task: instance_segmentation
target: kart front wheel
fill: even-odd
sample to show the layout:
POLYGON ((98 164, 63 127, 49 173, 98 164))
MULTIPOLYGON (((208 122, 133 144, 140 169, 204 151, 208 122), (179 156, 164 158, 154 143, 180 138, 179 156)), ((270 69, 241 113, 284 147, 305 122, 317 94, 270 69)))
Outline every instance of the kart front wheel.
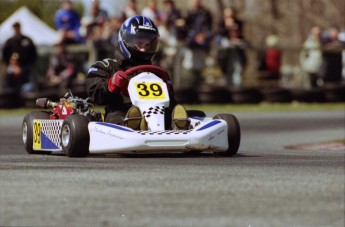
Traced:
POLYGON ((33 146, 34 122, 35 119, 50 119, 50 114, 47 112, 39 111, 36 111, 28 113, 25 117, 24 117, 22 125, 22 138, 24 146, 28 154, 33 154, 40 153, 34 150, 33 151, 33 146))
POLYGON ((88 123, 90 122, 89 118, 82 115, 69 115, 64 121, 62 125, 61 134, 61 146, 64 153, 66 155, 69 157, 86 157, 89 153, 89 143, 90 139, 88 129, 88 123))
POLYGON ((240 126, 239 122, 235 116, 231 114, 218 114, 213 118, 216 119, 221 119, 226 121, 228 126, 228 144, 229 146, 227 151, 220 153, 216 153, 219 154, 229 156, 235 155, 238 151, 240 145, 241 137, 241 133, 240 126))

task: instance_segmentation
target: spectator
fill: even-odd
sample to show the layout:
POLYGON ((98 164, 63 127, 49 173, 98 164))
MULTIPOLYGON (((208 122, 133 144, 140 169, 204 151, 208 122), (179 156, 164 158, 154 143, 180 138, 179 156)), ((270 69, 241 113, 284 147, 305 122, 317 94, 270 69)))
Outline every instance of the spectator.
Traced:
MULTIPOLYGON (((343 80, 345 81, 345 49, 343 49, 342 54, 342 63, 343 61, 342 76, 343 80)), ((345 44, 345 27, 343 27, 340 32, 339 36, 338 37, 341 42, 345 44)))
POLYGON ((32 74, 32 69, 35 63, 37 56, 36 47, 31 39, 21 33, 21 27, 20 23, 16 22, 13 25, 14 32, 14 36, 8 39, 4 45, 2 52, 2 58, 7 67, 7 72, 5 78, 5 86, 18 89, 21 88, 21 92, 33 91, 36 85, 35 80, 32 74))
POLYGON ((278 47, 279 40, 278 36, 274 35, 269 35, 266 40, 266 47, 267 45, 266 53, 266 57, 265 61, 267 69, 269 72, 269 77, 273 79, 280 79, 281 74, 280 73, 281 64, 282 58, 282 52, 278 47))
POLYGON ((198 32, 204 32, 208 33, 212 31, 212 23, 213 21, 211 13, 202 3, 202 0, 194 0, 193 2, 192 9, 188 12, 186 22, 188 25, 190 34, 195 34, 198 32))
POLYGON ((55 15, 55 22, 56 28, 61 34, 61 42, 68 44, 79 43, 83 41, 83 40, 79 32, 80 27, 81 25, 80 16, 78 12, 73 8, 73 3, 69 0, 63 0, 61 6, 57 11, 55 15))
POLYGON ((13 53, 9 61, 6 72, 5 74, 3 87, 6 89, 7 88, 17 90, 21 90, 21 88, 27 81, 25 78, 26 73, 21 66, 19 62, 19 54, 17 53, 13 53))
POLYGON ((323 60, 320 69, 320 75, 324 83, 333 82, 337 82, 341 81, 342 77, 342 55, 341 48, 344 47, 344 43, 339 40, 339 29, 337 26, 333 26, 328 29, 325 39, 322 39, 323 51, 323 60))
POLYGON ((192 67, 193 81, 193 85, 198 86, 201 82, 202 78, 201 74, 205 66, 205 61, 208 55, 210 48, 212 36, 212 16, 210 12, 207 8, 202 5, 202 0, 194 0, 192 8, 188 13, 186 20, 186 25, 187 23, 189 27, 189 31, 187 39, 187 43, 192 52, 192 67))
POLYGON ((185 23, 185 22, 179 9, 177 9, 174 1, 172 0, 165 0, 164 3, 164 9, 162 13, 162 19, 165 23, 166 27, 171 35, 178 39, 183 37, 184 39, 186 30, 185 23))
POLYGON ((278 46, 279 40, 278 36, 274 35, 270 35, 266 37, 266 47, 260 57, 260 62, 259 71, 261 71, 261 75, 259 76, 259 80, 269 81, 276 82, 280 80, 281 78, 281 73, 280 73, 282 58, 282 52, 279 48, 278 46))
POLYGON ((118 32, 122 23, 122 17, 113 17, 107 21, 101 26, 96 24, 89 26, 88 30, 88 34, 86 37, 86 42, 89 49, 88 61, 89 65, 98 60, 106 58, 113 55, 114 51, 114 46, 118 41, 118 32))
POLYGON ((123 22, 124 21, 120 18, 122 17, 112 17, 108 23, 106 23, 103 29, 103 35, 104 39, 108 40, 113 46, 116 46, 118 42, 118 33, 123 22))
POLYGON ((141 13, 142 15, 143 16, 148 18, 155 22, 157 24, 159 24, 160 23, 162 18, 161 19, 161 14, 158 9, 157 6, 157 1, 155 0, 147 0, 147 6, 144 7, 141 13))
POLYGON ((77 69, 75 60, 73 55, 67 51, 66 46, 67 45, 63 43, 59 43, 55 45, 55 50, 54 54, 50 57, 49 64, 47 71, 46 76, 48 80, 48 85, 53 86, 57 86, 61 89, 65 90, 65 89, 70 87, 72 82, 75 77, 77 73, 77 69))
POLYGON ((228 37, 230 30, 235 28, 237 31, 239 40, 244 38, 243 33, 243 21, 238 18, 237 16, 237 12, 234 8, 230 7, 226 7, 223 11, 223 15, 221 19, 218 21, 217 26, 217 37, 218 41, 223 37, 228 37))
POLYGON ((140 14, 138 9, 137 6, 137 1, 135 0, 128 0, 128 4, 126 5, 122 11, 122 21, 125 21, 126 19, 140 14))
POLYGON ((237 87, 242 85, 243 72, 247 62, 247 59, 245 51, 248 45, 240 36, 240 31, 237 26, 237 24, 233 24, 231 28, 228 29, 228 33, 227 37, 222 37, 219 41, 217 54, 218 61, 223 72, 226 80, 226 85, 230 87, 237 86, 237 87))
POLYGON ((112 44, 112 40, 111 39, 113 34, 109 33, 111 28, 114 32, 116 30, 112 25, 110 22, 107 22, 103 28, 100 26, 94 26, 92 33, 92 42, 95 48, 96 54, 96 60, 99 60, 107 58, 110 56, 112 56, 114 52, 114 48, 112 44))
POLYGON ((96 25, 93 22, 92 18, 88 16, 85 16, 81 18, 81 26, 79 30, 79 33, 82 38, 83 36, 83 40, 86 42, 88 42, 91 38, 91 36, 93 28, 96 25))
POLYGON ((91 14, 92 22, 97 25, 102 26, 108 21, 109 21, 109 19, 107 11, 101 8, 100 7, 100 0, 94 0, 93 2, 92 0, 91 10, 91 14))
POLYGON ((308 78, 310 82, 310 86, 313 87, 317 87, 318 74, 319 72, 322 60, 321 39, 321 28, 318 26, 314 26, 311 30, 309 35, 303 45, 303 48, 300 55, 300 61, 302 69, 308 76, 308 78))
POLYGON ((90 37, 93 30, 93 27, 97 26, 103 28, 104 24, 106 24, 109 20, 108 14, 106 10, 100 8, 100 0, 94 0, 96 1, 92 1, 91 9, 90 11, 90 15, 87 15, 81 18, 81 26, 79 30, 80 35, 86 40, 84 41, 87 41, 92 38, 90 37))
POLYGON ((178 51, 183 52, 183 48, 185 44, 183 39, 186 38, 186 31, 185 20, 182 16, 180 10, 175 6, 175 2, 172 0, 164 0, 163 5, 163 9, 161 12, 161 22, 158 27, 160 34, 160 41, 159 50, 155 58, 154 63, 162 67, 167 70, 172 77, 175 84, 177 83, 179 78, 174 76, 174 74, 178 74, 177 70, 181 69, 180 61, 177 59, 178 51))

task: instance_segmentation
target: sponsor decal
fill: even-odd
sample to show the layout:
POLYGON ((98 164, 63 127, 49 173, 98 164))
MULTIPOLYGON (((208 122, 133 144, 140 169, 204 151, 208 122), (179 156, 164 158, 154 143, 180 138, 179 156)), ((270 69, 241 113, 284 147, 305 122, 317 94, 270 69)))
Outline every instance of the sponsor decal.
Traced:
POLYGON ((110 130, 104 130, 104 128, 100 128, 96 126, 94 128, 89 131, 91 131, 95 133, 99 133, 105 136, 107 136, 118 139, 124 139, 124 138, 116 134, 115 134, 110 130))
POLYGON ((93 72, 97 72, 99 70, 97 68, 91 67, 88 71, 88 73, 93 72))
POLYGON ((220 135, 224 133, 225 131, 226 130, 221 130, 216 134, 219 135, 220 135))
POLYGON ((146 26, 139 26, 139 28, 149 30, 156 31, 156 29, 152 27, 146 26))

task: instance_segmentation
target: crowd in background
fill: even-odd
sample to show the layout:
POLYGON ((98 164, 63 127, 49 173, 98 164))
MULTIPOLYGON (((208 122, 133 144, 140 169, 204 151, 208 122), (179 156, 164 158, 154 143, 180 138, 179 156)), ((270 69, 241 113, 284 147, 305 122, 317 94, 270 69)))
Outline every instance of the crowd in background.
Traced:
MULTIPOLYGON (((201 0, 193 0, 193 4, 185 14, 176 6, 173 0, 164 0, 159 8, 156 0, 147 0, 146 6, 139 10, 137 0, 128 0, 120 16, 110 17, 106 10, 102 8, 99 0, 93 0, 89 15, 81 15, 74 9, 72 1, 64 0, 55 15, 55 25, 61 36, 61 40, 56 45, 56 50, 50 58, 45 77, 48 84, 58 85, 64 87, 68 86, 77 73, 73 54, 67 53, 66 46, 73 44, 85 44, 90 46, 89 60, 94 61, 113 57, 114 48, 117 44, 118 32, 122 23, 128 18, 135 15, 143 15, 153 20, 158 26, 161 39, 160 51, 156 55, 155 64, 160 65, 168 71, 175 82, 184 80, 176 75, 188 75, 180 70, 182 69, 190 73, 190 85, 196 87, 203 84, 205 78, 201 73, 211 64, 208 60, 211 55, 224 76, 224 85, 228 87, 239 87, 243 85, 243 74, 248 62, 246 51, 250 46, 244 35, 244 28, 245 24, 237 15, 236 9, 229 7, 224 8, 221 16, 215 17, 201 0)), ((324 30, 317 26, 313 27, 303 46, 300 57, 301 67, 311 87, 321 86, 328 82, 338 82, 343 80, 342 73, 345 58, 341 52, 332 50, 345 46, 344 34, 340 35, 340 28, 335 25, 324 30)), ((16 36, 6 43, 3 49, 3 59, 7 66, 4 87, 21 88, 23 92, 33 90, 34 83, 29 75, 36 58, 36 49, 30 38, 20 34, 20 24, 16 24, 12 27, 18 31, 16 36), (30 58, 26 59, 26 52, 30 52, 30 58), (20 65, 22 70, 17 70, 20 65)), ((261 80, 279 81, 281 77, 282 57, 284 53, 279 47, 279 37, 275 35, 269 35, 266 40, 265 46, 258 56, 258 64, 257 69, 261 80)))
POLYGON ((345 65, 345 54, 338 51, 339 48, 344 48, 345 44, 344 34, 340 34, 340 28, 336 25, 334 25, 329 28, 323 31, 321 27, 317 26, 312 28, 308 37, 304 43, 303 46, 300 57, 301 66, 303 70, 308 76, 309 83, 311 87, 321 87, 324 83, 333 82, 339 82, 343 79, 342 74, 343 65, 345 65))

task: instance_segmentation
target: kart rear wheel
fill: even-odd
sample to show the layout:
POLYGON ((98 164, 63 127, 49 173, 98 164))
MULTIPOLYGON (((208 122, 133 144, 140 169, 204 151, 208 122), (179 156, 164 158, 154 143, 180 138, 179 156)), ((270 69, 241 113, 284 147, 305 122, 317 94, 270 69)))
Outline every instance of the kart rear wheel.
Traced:
POLYGON ((229 147, 227 151, 218 153, 220 152, 214 153, 217 154, 229 156, 235 155, 238 151, 240 145, 241 137, 241 133, 240 126, 239 122, 235 116, 231 114, 216 114, 218 115, 214 116, 214 119, 221 119, 226 121, 228 126, 228 141, 229 147))
POLYGON ((86 157, 89 153, 89 143, 90 139, 88 129, 88 124, 91 120, 87 117, 82 115, 69 115, 64 121, 62 125, 61 134, 61 146, 63 151, 66 156, 71 157, 86 157))
POLYGON ((27 152, 27 153, 32 154, 42 153, 43 152, 38 152, 34 150, 33 149, 33 121, 36 119, 50 119, 50 115, 48 112, 40 111, 35 111, 29 113, 24 117, 22 125, 22 138, 24 146, 27 152))

